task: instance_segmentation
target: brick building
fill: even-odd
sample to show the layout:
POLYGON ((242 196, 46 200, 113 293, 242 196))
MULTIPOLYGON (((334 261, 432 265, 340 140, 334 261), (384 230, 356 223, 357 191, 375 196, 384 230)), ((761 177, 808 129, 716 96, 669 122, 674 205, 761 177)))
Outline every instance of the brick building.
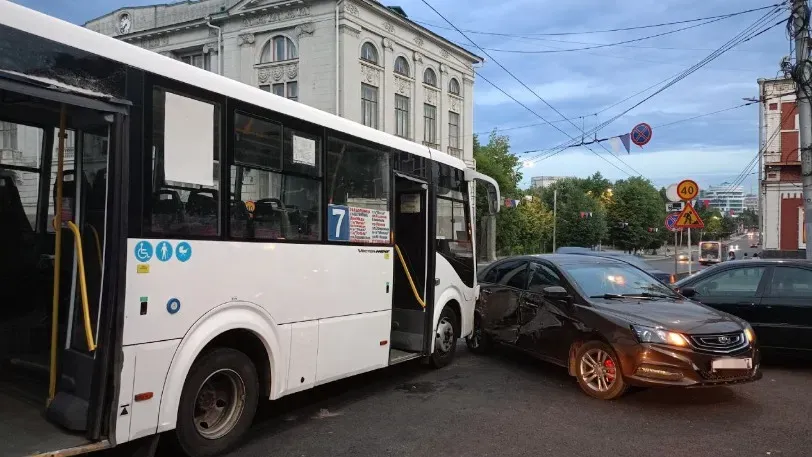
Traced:
POLYGON ((758 79, 761 101, 761 149, 763 153, 760 163, 762 167, 759 193, 761 210, 760 221, 760 228, 763 249, 797 250, 806 248, 804 228, 804 215, 799 148, 799 121, 797 110, 794 82, 790 79, 758 79))

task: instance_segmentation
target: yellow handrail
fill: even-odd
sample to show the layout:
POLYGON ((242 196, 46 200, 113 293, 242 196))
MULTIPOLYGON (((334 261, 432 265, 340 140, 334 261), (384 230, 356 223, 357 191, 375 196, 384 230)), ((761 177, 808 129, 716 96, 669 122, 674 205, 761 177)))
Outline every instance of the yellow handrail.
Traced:
POLYGON ((55 396, 57 372, 57 358, 59 303, 61 247, 62 201, 65 141, 66 127, 66 108, 62 103, 60 113, 60 120, 58 145, 56 198, 54 216, 55 238, 54 274, 52 298, 52 311, 49 379, 49 392, 47 404, 51 402, 55 396))
POLYGON ((421 307, 425 309, 426 305, 424 301, 420 296, 412 277, 406 264, 405 260, 399 247, 396 245, 394 245, 398 258, 399 258, 412 290, 413 293, 416 299, 421 306, 421 307))
POLYGON ((81 235, 78 226, 70 220, 67 225, 74 235, 74 240, 77 252, 77 260, 79 271, 79 278, 82 303, 83 317, 85 333, 88 349, 93 352, 96 348, 96 344, 94 340, 90 318, 89 304, 87 292, 86 278, 84 265, 83 250, 81 240, 81 235))

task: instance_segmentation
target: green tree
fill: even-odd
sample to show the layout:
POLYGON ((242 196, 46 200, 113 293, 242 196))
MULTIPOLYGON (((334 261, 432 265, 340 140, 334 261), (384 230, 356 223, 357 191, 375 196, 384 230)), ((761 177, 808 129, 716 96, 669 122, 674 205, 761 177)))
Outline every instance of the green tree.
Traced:
POLYGON ((742 225, 746 228, 751 229, 757 229, 759 225, 759 220, 757 212, 752 210, 746 209, 739 215, 739 220, 742 225))
POLYGON ((607 207, 607 215, 610 239, 615 246, 627 251, 646 248, 657 249, 665 240, 668 234, 663 230, 653 231, 649 230, 662 227, 665 216, 665 209, 660 192, 646 179, 639 177, 633 177, 626 180, 618 180, 613 187, 613 195, 607 207))
POLYGON ((558 181, 552 185, 538 192, 548 209, 554 206, 554 194, 557 193, 556 241, 557 246, 572 246, 589 247, 599 244, 606 234, 606 212, 601 200, 609 187, 609 183, 597 174, 591 178, 585 179, 570 178, 558 181))
POLYGON ((722 234, 723 230, 721 219, 717 216, 711 216, 708 220, 704 221, 705 225, 703 237, 710 240, 718 240, 722 234))

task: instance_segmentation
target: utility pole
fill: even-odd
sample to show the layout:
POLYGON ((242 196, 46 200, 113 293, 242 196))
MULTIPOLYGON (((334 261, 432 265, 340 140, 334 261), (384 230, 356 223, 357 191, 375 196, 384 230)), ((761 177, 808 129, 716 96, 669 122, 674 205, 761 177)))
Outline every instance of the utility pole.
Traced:
POLYGON ((555 253, 556 249, 556 237, 557 215, 557 189, 554 189, 554 212, 553 229, 552 252, 555 253))
MULTIPOLYGON (((812 107, 810 103, 809 95, 812 91, 812 64, 809 60, 809 27, 810 15, 806 0, 792 0, 792 6, 791 19, 796 52, 796 61, 793 76, 796 86, 796 95, 799 117, 800 144, 799 144, 804 202, 804 223, 806 227, 806 233, 812 233, 812 107)), ((806 250, 806 260, 812 260, 812 250, 808 246, 806 250)))

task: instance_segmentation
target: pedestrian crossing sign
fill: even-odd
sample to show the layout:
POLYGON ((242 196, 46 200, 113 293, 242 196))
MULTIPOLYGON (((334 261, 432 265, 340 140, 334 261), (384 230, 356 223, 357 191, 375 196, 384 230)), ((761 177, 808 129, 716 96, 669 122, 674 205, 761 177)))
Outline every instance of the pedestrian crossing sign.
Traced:
POLYGON ((675 224, 674 225, 675 228, 704 228, 704 223, 696 211, 690 203, 686 201, 685 207, 679 215, 675 224))

